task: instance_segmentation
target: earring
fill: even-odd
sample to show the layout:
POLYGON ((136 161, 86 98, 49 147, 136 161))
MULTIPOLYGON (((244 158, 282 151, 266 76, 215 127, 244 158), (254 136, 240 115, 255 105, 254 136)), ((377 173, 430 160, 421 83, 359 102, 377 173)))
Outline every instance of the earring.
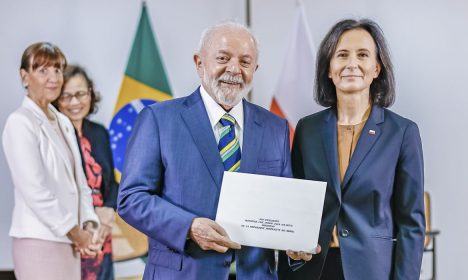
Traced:
POLYGON ((23 87, 26 89, 27 89, 29 85, 27 84, 29 83, 23 83, 23 87))

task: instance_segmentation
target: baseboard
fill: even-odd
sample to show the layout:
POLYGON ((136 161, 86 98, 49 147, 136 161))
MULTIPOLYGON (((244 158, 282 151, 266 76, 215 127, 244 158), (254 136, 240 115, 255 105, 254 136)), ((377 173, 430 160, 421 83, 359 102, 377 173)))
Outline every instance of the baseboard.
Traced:
POLYGON ((0 271, 0 280, 16 280, 15 276, 13 271, 0 271))

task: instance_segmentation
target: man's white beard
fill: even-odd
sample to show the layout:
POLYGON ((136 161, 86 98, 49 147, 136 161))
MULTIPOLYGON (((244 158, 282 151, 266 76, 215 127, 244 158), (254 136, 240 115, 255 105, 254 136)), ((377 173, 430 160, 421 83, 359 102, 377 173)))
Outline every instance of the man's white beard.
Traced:
POLYGON ((242 76, 239 75, 235 76, 225 73, 216 79, 211 79, 210 75, 205 71, 203 79, 205 84, 211 88, 209 89, 212 93, 212 96, 218 104, 229 107, 233 107, 239 103, 248 93, 252 87, 252 83, 248 84, 244 83, 242 76), (239 83, 241 88, 237 89, 220 86, 220 81, 235 83, 239 83))

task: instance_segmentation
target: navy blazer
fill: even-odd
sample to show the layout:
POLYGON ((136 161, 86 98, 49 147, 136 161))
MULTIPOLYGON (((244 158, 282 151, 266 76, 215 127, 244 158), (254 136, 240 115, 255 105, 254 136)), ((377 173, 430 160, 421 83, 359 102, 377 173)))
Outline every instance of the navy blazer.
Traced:
MULTIPOLYGON (((205 217, 215 219, 224 169, 210 121, 198 89, 189 96, 155 104, 145 108, 139 115, 128 144, 118 202, 118 212, 125 221, 149 237, 149 255, 144 274, 144 279, 228 279, 230 263, 236 258, 237 279, 277 279, 273 250, 244 246, 239 250, 223 253, 202 250, 197 244, 187 238, 192 221, 196 217, 205 217)), ((291 177, 289 138, 289 130, 287 122, 264 109, 243 100, 244 121, 242 155, 240 172, 275 176, 291 177)))
MULTIPOLYGON (((114 166, 108 131, 106 128, 99 124, 84 118, 82 130, 83 135, 88 139, 91 145, 91 154, 97 163, 99 163, 102 168, 102 185, 101 190, 103 197, 105 207, 110 207, 115 209, 117 204, 118 184, 115 179, 114 170, 114 166)), ((86 170, 81 148, 80 146, 80 151, 82 159, 83 170, 86 170)))
POLYGON ((292 152, 292 161, 293 173, 296 178, 324 181, 328 182, 318 243, 322 246, 322 254, 314 255, 312 260, 294 272, 289 267, 287 257, 281 253, 279 271, 280 279, 319 279, 329 247, 332 229, 336 224, 339 237, 343 271, 346 280, 419 279, 425 233, 423 171, 423 162, 422 147, 418 128, 415 123, 381 107, 373 106, 371 113, 363 129, 342 182, 340 183, 337 146, 337 121, 335 108, 330 108, 304 118, 297 125, 292 152))

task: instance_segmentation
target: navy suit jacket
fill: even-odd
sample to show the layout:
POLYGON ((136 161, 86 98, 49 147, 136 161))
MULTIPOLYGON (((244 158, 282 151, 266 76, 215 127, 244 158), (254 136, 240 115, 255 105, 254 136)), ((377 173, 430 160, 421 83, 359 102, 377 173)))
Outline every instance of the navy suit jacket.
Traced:
POLYGON ((330 108, 304 118, 298 123, 294 140, 292 154, 293 175, 298 178, 328 182, 318 243, 322 246, 322 253, 314 256, 312 260, 294 272, 290 269, 285 255, 281 254, 279 271, 280 279, 319 279, 328 250, 333 227, 337 224, 344 275, 346 280, 419 279, 422 258, 425 229, 423 189, 423 160, 421 142, 417 125, 413 122, 379 106, 373 106, 371 113, 363 129, 342 182, 340 183, 337 146, 337 122, 335 108, 330 108))
MULTIPOLYGON (((278 279, 275 268, 274 251, 244 246, 239 250, 222 253, 202 250, 197 244, 187 238, 192 221, 196 217, 205 217, 215 219, 224 169, 206 110, 198 89, 189 96, 151 105, 140 113, 128 144, 118 200, 118 212, 124 220, 148 236, 150 245, 148 262, 145 269, 144 279, 228 279, 230 263, 235 259, 237 266, 237 279, 278 279)), ((243 100, 244 120, 242 156, 239 172, 291 177, 288 125, 286 121, 260 107, 243 100)))

